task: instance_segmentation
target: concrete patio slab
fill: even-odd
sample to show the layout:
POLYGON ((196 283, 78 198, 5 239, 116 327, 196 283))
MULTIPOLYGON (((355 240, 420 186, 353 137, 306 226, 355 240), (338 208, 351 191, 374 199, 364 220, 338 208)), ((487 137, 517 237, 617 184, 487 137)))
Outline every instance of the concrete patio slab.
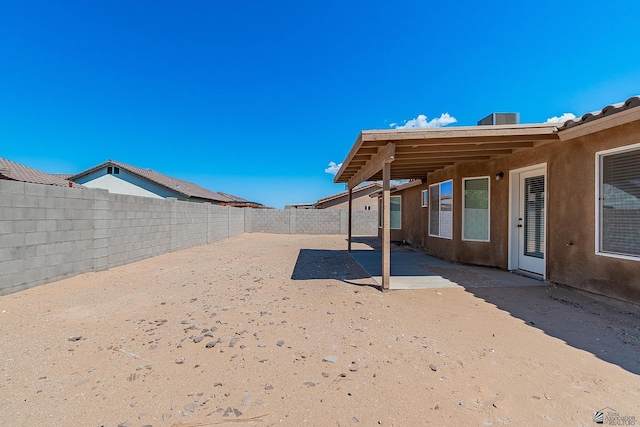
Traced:
MULTIPOLYGON (((501 287, 548 286, 547 283, 537 280, 494 268, 454 264, 428 255, 416 249, 392 245, 391 257, 390 290, 413 289, 456 288, 501 287)), ((382 283, 381 252, 375 247, 371 250, 355 250, 350 253, 352 257, 378 284, 382 283)))

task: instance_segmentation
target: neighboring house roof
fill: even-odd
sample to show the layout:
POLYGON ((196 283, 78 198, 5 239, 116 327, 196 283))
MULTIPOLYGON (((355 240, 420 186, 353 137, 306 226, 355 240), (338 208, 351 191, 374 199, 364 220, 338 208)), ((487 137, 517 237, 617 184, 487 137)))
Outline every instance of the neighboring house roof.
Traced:
POLYGON ((564 122, 564 124, 558 127, 558 131, 562 131, 568 129, 615 114, 640 106, 640 96, 634 96, 623 102, 609 105, 597 111, 585 114, 578 118, 564 122))
MULTIPOLYGON (((382 187, 381 183, 375 182, 371 182, 353 189, 353 197, 357 193, 367 192, 366 194, 373 192, 382 187)), ((348 195, 348 191, 343 191, 345 192, 338 193, 318 200, 315 205, 323 204, 339 198, 344 197, 348 195)))
POLYGON ((285 209, 315 209, 315 203, 305 203, 301 204, 293 204, 285 205, 285 209))
POLYGON ((173 191, 183 195, 188 198, 193 198, 206 199, 221 202, 234 202, 233 198, 223 194, 209 190, 191 182, 171 177, 155 171, 126 164, 112 160, 108 161, 86 170, 70 177, 73 180, 97 170, 109 166, 115 166, 146 179, 156 184, 160 185, 173 191))
MULTIPOLYGON (((390 189, 390 193, 394 193, 400 191, 417 186, 422 185, 422 180, 420 179, 414 179, 416 180, 411 180, 407 182, 394 186, 393 185, 390 189)), ((383 190, 381 189, 369 195, 369 196, 373 198, 374 197, 378 197, 382 196, 383 190)))
POLYGON ((38 170, 9 160, 4 158, 0 158, 0 178, 17 181, 24 182, 47 185, 53 185, 62 187, 87 188, 83 186, 72 182, 64 177, 68 175, 58 174, 50 174, 38 170))
POLYGON ((217 193, 228 198, 233 202, 240 203, 253 203, 248 200, 243 198, 241 198, 227 193, 221 192, 219 192, 217 193))

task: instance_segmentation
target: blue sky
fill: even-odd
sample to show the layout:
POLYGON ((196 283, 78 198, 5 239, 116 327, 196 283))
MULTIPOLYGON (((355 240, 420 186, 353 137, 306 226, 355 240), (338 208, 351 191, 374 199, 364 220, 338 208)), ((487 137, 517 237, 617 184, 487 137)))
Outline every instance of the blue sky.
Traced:
POLYGON ((460 125, 472 125, 493 111, 519 111, 522 123, 541 122, 564 113, 583 114, 640 93, 640 1, 570 2, 459 1, 455 2, 405 1, 185 1, 3 1, 0 5, 0 156, 49 172, 77 173, 110 158, 192 181, 211 189, 230 193, 276 207, 312 201, 343 190, 325 170, 330 162, 341 163, 361 129, 389 129, 392 124, 427 124, 447 113, 460 125))

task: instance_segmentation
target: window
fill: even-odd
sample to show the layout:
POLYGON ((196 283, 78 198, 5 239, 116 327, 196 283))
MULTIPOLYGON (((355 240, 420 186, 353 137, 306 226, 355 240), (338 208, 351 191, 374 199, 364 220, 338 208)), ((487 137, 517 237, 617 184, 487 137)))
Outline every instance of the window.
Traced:
POLYGON ((423 190, 421 193, 421 203, 422 207, 428 207, 429 205, 428 194, 429 194, 428 190, 423 190))
POLYGON ((479 178, 467 178, 463 179, 463 240, 480 241, 488 242, 490 240, 489 235, 489 177, 481 177, 479 178))
MULTIPOLYGON (((401 196, 390 196, 390 229, 401 229, 401 196)), ((383 227, 383 213, 382 198, 378 198, 378 227, 381 228, 383 227)))
POLYGON ((115 174, 119 174, 120 170, 119 167, 115 167, 112 169, 114 169, 113 173, 115 174))
POLYGON ((364 208, 365 211, 369 211, 371 210, 371 206, 369 205, 365 205, 364 208))
POLYGON ((452 210, 453 204, 453 181, 449 180, 441 183, 431 185, 429 188, 429 235, 431 236, 452 239, 453 214, 452 210))
POLYGON ((390 229, 401 229, 401 209, 402 207, 401 202, 401 196, 390 196, 390 229))
POLYGON ((596 250, 598 254, 631 259, 640 259, 640 143, 623 149, 608 150, 596 154, 597 158, 597 211, 596 250))
POLYGON ((108 168, 107 166, 107 174, 112 174, 113 172, 113 167, 109 166, 108 168))

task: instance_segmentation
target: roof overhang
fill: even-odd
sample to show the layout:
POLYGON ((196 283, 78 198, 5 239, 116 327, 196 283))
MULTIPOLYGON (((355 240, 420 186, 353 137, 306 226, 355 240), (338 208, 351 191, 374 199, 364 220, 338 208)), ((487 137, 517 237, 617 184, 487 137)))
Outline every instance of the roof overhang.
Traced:
MULTIPOLYGON (((566 126, 560 129, 558 133, 561 141, 566 141, 593 133, 640 120, 640 97, 635 97, 636 101, 636 105, 619 111, 614 111, 615 114, 604 115, 605 113, 595 114, 591 113, 582 117, 579 122, 570 127, 566 126)), ((606 109, 601 110, 606 112, 606 109)))
POLYGON ((428 173, 460 163, 488 160, 498 158, 546 144, 559 141, 556 124, 528 124, 521 125, 481 126, 417 129, 369 130, 361 132, 334 179, 334 183, 347 183, 350 189, 363 182, 382 179, 382 168, 385 163, 391 163, 391 180, 411 179, 426 179, 428 173))

